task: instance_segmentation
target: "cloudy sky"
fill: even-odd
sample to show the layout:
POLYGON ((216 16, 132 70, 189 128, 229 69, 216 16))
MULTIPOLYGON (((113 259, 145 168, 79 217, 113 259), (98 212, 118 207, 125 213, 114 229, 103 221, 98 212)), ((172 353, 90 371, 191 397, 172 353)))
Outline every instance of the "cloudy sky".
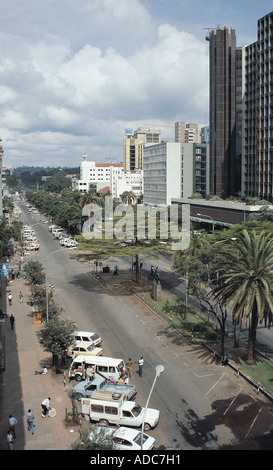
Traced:
POLYGON ((148 124, 159 125, 163 139, 173 139, 175 130, 171 127, 176 121, 195 122, 202 126, 208 124, 208 44, 205 40, 206 29, 221 26, 235 26, 238 46, 250 44, 256 40, 257 20, 273 10, 272 0, 259 0, 154 0, 1 0, 0 39, 0 135, 4 151, 4 166, 78 166, 84 153, 88 154, 88 159, 101 162, 111 159, 122 162, 122 145, 126 128, 135 128, 148 124))

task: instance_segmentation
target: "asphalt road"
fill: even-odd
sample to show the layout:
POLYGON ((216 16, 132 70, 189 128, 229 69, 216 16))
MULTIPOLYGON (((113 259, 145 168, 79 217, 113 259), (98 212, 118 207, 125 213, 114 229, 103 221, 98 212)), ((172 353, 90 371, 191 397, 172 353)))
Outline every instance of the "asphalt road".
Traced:
POLYGON ((90 274, 93 265, 83 264, 71 259, 66 251, 59 251, 49 256, 54 250, 62 250, 59 244, 49 232, 46 224, 37 224, 39 217, 30 215, 25 212, 22 219, 31 223, 40 241, 40 250, 32 255, 33 259, 39 259, 45 266, 47 261, 48 281, 56 287, 56 299, 63 308, 62 315, 67 316, 77 323, 79 329, 95 331, 103 337, 103 355, 136 360, 143 354, 145 362, 143 378, 139 377, 135 369, 135 378, 130 381, 136 385, 138 403, 144 406, 154 379, 156 365, 163 364, 164 371, 157 380, 148 406, 161 410, 159 426, 149 432, 156 438, 156 448, 173 450, 219 449, 258 449, 271 448, 273 431, 272 406, 248 384, 228 367, 224 368, 203 348, 194 348, 187 344, 159 318, 132 295, 123 293, 119 290, 104 289, 90 274))

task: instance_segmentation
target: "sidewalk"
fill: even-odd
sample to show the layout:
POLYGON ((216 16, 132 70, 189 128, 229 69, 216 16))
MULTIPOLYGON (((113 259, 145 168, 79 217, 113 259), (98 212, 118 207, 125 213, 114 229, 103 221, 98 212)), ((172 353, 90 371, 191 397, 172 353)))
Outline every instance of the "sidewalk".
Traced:
MULTIPOLYGON (((43 350, 37 339, 36 333, 41 326, 33 324, 32 309, 27 303, 28 295, 26 281, 20 278, 13 280, 12 287, 7 287, 6 297, 10 290, 13 297, 12 306, 6 305, 4 295, 0 299, 0 305, 7 313, 8 317, 2 325, 2 334, 5 338, 6 358, 6 370, 0 373, 0 450, 7 450, 6 436, 8 429, 8 423, 9 415, 12 414, 17 420, 14 450, 68 450, 70 446, 78 437, 79 426, 66 427, 65 420, 65 408, 71 412, 71 403, 66 390, 72 386, 68 383, 66 367, 65 382, 63 374, 57 374, 51 364, 51 355, 43 350), (46 397, 51 397, 51 407, 56 409, 57 414, 55 418, 41 418, 41 403, 46 397), (29 407, 35 415, 34 435, 27 430, 26 417, 29 407), (48 375, 35 375, 35 371, 42 371, 44 365, 48 366, 48 375), (12 332, 9 318, 11 312, 15 318, 14 330, 12 332), (23 304, 19 300, 19 291, 23 293, 23 304)), ((16 260, 12 260, 9 266, 17 272, 16 260)))

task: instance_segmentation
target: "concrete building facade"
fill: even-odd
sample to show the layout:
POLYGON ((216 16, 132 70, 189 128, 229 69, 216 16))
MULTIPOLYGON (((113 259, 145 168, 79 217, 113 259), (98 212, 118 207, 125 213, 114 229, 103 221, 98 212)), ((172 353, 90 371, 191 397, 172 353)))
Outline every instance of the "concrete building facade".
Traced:
POLYGON ((197 192, 206 195, 206 187, 207 171, 206 167, 207 155, 207 145, 194 143, 164 142, 156 145, 145 146, 144 153, 143 176, 143 200, 144 204, 155 205, 170 205, 172 198, 188 197, 197 192))
POLYGON ((123 141, 123 165, 125 171, 133 171, 137 169, 143 169, 143 156, 144 148, 145 144, 150 144, 159 143, 161 140, 161 131, 150 128, 141 127, 134 131, 127 132, 127 137, 123 141))

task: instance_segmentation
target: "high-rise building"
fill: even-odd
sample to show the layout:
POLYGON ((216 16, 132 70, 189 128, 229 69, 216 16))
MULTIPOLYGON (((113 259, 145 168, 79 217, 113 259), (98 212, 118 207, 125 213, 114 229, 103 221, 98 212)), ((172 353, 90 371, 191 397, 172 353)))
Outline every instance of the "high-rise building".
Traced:
POLYGON ((127 137, 123 141, 123 163, 125 171, 133 171, 137 169, 143 169, 143 153, 145 144, 150 144, 159 143, 161 140, 161 135, 160 131, 150 128, 140 127, 135 131, 127 132, 127 137))
POLYGON ((234 28, 223 27, 210 30, 209 36, 210 58, 210 115, 209 119, 210 131, 210 193, 218 196, 222 198, 226 198, 231 195, 235 195, 238 190, 236 186, 236 130, 235 126, 236 118, 236 36, 234 28))
POLYGON ((174 198, 189 197, 194 193, 199 193, 206 196, 206 174, 207 148, 206 144, 196 143, 185 143, 165 141, 155 145, 145 146, 144 153, 143 177, 144 181, 143 188, 143 201, 145 205, 168 206, 174 198))
POLYGON ((273 86, 273 11, 257 21, 257 41, 245 47, 245 72, 246 90, 244 103, 245 121, 245 134, 243 140, 243 167, 242 190, 245 195, 260 197, 261 198, 273 202, 273 86))
POLYGON ((186 124, 185 122, 181 121, 179 122, 175 122, 175 142, 188 143, 200 143, 201 141, 201 134, 197 124, 195 123, 190 123, 186 124))

